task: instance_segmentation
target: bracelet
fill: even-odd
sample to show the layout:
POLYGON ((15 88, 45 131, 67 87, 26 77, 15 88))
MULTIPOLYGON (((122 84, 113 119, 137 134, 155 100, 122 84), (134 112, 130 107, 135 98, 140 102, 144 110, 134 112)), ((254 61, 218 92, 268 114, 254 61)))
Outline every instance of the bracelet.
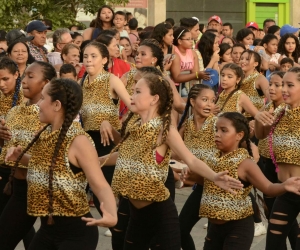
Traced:
POLYGON ((197 70, 195 73, 196 74, 196 78, 199 79, 197 70))

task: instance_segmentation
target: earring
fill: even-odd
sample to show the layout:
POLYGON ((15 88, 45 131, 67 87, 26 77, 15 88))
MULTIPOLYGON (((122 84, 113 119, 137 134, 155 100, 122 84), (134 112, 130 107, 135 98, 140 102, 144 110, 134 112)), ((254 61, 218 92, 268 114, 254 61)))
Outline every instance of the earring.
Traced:
POLYGON ((154 63, 155 62, 151 62, 152 66, 154 63))

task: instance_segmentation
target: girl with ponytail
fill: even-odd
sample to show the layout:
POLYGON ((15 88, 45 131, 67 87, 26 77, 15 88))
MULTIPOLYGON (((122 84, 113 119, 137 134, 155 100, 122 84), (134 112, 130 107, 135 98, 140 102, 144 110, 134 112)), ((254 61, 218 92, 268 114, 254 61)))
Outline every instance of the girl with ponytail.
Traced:
POLYGON ((214 161, 209 164, 212 170, 217 172, 227 170, 229 171, 228 175, 233 178, 242 182, 244 186, 243 189, 237 190, 237 194, 233 195, 221 189, 208 179, 204 179, 204 187, 200 207, 200 216, 208 218, 211 224, 205 239, 204 250, 227 249, 239 249, 243 250, 250 249, 253 238, 254 230, 252 202, 249 196, 252 186, 256 187, 264 193, 271 197, 283 194, 288 191, 300 195, 300 177, 291 177, 282 183, 274 184, 267 179, 252 159, 252 153, 250 143, 250 130, 247 119, 241 114, 237 112, 225 112, 219 116, 216 125, 215 141, 216 146, 219 151, 214 161), (241 147, 243 143, 246 143, 247 149, 241 147))
MULTIPOLYGON (((171 150, 182 159, 190 166, 192 171, 209 179, 221 187, 234 193, 232 188, 241 188, 240 182, 226 176, 226 171, 217 174, 210 169, 206 164, 195 157, 185 146, 176 128, 171 125, 171 114, 173 99, 173 94, 169 82, 161 76, 151 73, 144 73, 134 87, 134 92, 131 98, 131 111, 139 115, 139 117, 129 128, 120 130, 125 134, 119 143, 111 153, 111 159, 110 156, 101 159, 106 164, 111 164, 116 161, 116 167, 113 178, 112 187, 115 195, 120 195, 129 199, 130 207, 130 219, 126 234, 125 244, 124 249, 148 249, 152 240, 155 238, 155 245, 163 249, 179 250, 181 248, 178 216, 174 202, 170 199, 170 194, 164 183, 167 177, 171 154, 171 150)), ((134 116, 130 114, 122 126, 126 126, 134 116)))
POLYGON ((35 133, 41 128, 42 124, 39 120, 39 109, 37 103, 40 99, 42 89, 50 80, 56 76, 56 72, 53 66, 45 62, 37 61, 27 67, 24 73, 24 77, 22 81, 22 89, 27 102, 16 106, 9 111, 5 120, 1 119, 0 130, 0 139, 3 143, 3 147, 0 156, 0 165, 11 172, 3 192, 1 189, 1 194, 10 198, 3 211, 0 217, 0 249, 15 249, 20 240, 24 237, 24 244, 27 249, 33 237, 35 232, 33 227, 36 217, 29 216, 27 213, 27 183, 26 179, 27 173, 27 167, 20 164, 18 167, 11 167, 15 164, 12 162, 4 162, 7 149, 15 145, 19 145, 23 147, 27 146, 33 138, 35 133), (12 192, 13 185, 13 194, 12 192))
POLYGON ((23 151, 20 146, 10 148, 6 155, 5 161, 15 161, 15 168, 20 164, 28 167, 27 180, 28 184, 27 207, 27 213, 34 217, 41 217, 41 226, 30 246, 30 250, 39 249, 57 249, 62 247, 68 249, 80 249, 95 250, 98 242, 98 229, 94 227, 86 227, 93 225, 110 227, 116 224, 116 204, 113 194, 100 169, 97 154, 90 137, 84 132, 79 123, 73 121, 77 115, 82 104, 83 97, 81 88, 75 81, 68 79, 54 79, 43 87, 40 101, 38 102, 40 123, 47 124, 35 136, 23 151), (100 208, 103 213, 103 218, 95 221, 90 214, 85 189, 88 181, 95 195, 102 201, 100 208))

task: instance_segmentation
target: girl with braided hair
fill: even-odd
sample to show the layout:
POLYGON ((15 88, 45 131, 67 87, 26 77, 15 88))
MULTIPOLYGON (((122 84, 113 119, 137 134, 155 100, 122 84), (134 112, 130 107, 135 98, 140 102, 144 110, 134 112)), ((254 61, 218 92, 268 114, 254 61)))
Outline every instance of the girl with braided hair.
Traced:
POLYGON ((91 225, 112 226, 116 223, 116 204, 113 194, 100 169, 97 154, 90 137, 84 132, 79 123, 73 121, 81 108, 83 97, 81 88, 75 81, 68 79, 54 79, 42 89, 41 99, 38 104, 40 121, 46 125, 36 134, 34 138, 22 152, 21 146, 9 148, 5 161, 16 161, 15 166, 21 164, 28 167, 27 179, 28 183, 27 212, 30 216, 41 217, 41 226, 30 246, 30 250, 39 249, 83 249, 92 250, 96 249, 98 238, 98 229, 94 227, 86 227, 91 225), (88 181, 94 193, 102 202, 100 208, 103 213, 103 218, 99 220, 93 220, 89 210, 85 188, 88 181), (25 153, 30 149, 30 155, 25 153))
MULTIPOLYGON (((300 115, 300 107, 299 103, 300 97, 300 67, 294 67, 284 74, 282 82, 282 96, 286 106, 275 112, 272 109, 268 112, 263 112, 255 117, 255 134, 260 139, 268 138, 268 147, 271 159, 275 166, 279 182, 285 182, 289 177, 300 176, 300 153, 299 149, 300 141, 300 129, 299 125, 300 115)), ((285 249, 286 243, 286 238, 294 225, 296 217, 299 213, 299 204, 300 196, 287 191, 287 193, 277 197, 273 205, 269 221, 267 233, 266 246, 266 250, 277 249, 285 249)), ((299 249, 299 235, 291 247, 293 249, 299 249)))
POLYGON ((134 92, 131 98, 131 111, 123 125, 121 132, 124 135, 120 142, 106 159, 104 165, 116 162, 116 167, 113 178, 112 187, 115 195, 120 195, 129 199, 130 203, 130 217, 123 249, 137 249, 141 250, 148 249, 153 238, 155 237, 155 246, 164 249, 179 250, 181 246, 180 241, 179 223, 176 208, 174 202, 170 199, 170 194, 164 183, 167 177, 171 150, 188 164, 192 171, 213 181, 221 187, 234 193, 232 188, 241 188, 240 182, 227 177, 226 171, 216 174, 204 163, 191 154, 184 144, 176 128, 171 125, 171 114, 173 98, 172 90, 168 81, 158 75, 149 73, 141 75, 142 77, 136 84, 134 88, 134 92), (140 116, 129 128, 125 129, 128 123, 133 117, 134 112, 140 116))
MULTIPOLYGON (((20 74, 18 70, 17 64, 12 60, 7 57, 3 57, 0 61, 0 120, 5 119, 6 116, 10 109, 23 102, 23 94, 21 86, 21 79, 20 74)), ((5 168, 0 165, 0 175, 2 178, 0 181, 0 214, 1 214, 10 197, 2 193, 5 186, 8 181, 8 178, 10 174, 10 168, 5 168)), ((0 152, 3 145, 3 141, 0 141, 0 152)))
POLYGON ((22 87, 24 96, 28 101, 16 106, 9 111, 5 120, 1 120, 0 129, 0 139, 3 143, 3 147, 0 156, 0 165, 11 171, 8 182, 4 190, 5 195, 9 195, 10 198, 3 211, 0 217, 0 249, 14 249, 22 238, 27 235, 23 240, 26 249, 28 249, 30 242, 33 238, 35 232, 33 226, 37 217, 28 216, 27 211, 27 183, 26 179, 27 173, 27 167, 20 164, 18 167, 11 168, 15 164, 12 162, 3 162, 8 148, 17 145, 25 147, 30 143, 33 138, 35 133, 40 129, 42 125, 39 119, 39 109, 37 104, 40 99, 43 87, 53 78, 56 77, 56 72, 53 66, 48 63, 40 61, 37 61, 27 67, 24 73, 24 77, 22 81, 22 87), (11 194, 11 187, 13 185, 13 193, 11 194))
MULTIPOLYGON (((217 117, 212 114, 215 104, 216 97, 214 92, 208 85, 200 84, 196 84, 190 89, 185 110, 178 126, 179 133, 184 141, 185 145, 196 157, 209 165, 209 163, 214 157, 217 150, 214 141, 215 125, 217 117), (188 118, 188 112, 192 106, 193 114, 188 118)), ((190 234, 191 231, 194 226, 201 218, 199 215, 200 203, 203 190, 203 177, 189 173, 187 168, 182 169, 182 176, 195 183, 193 187, 193 191, 186 201, 180 213, 179 217, 181 237, 181 246, 183 250, 195 250, 196 248, 193 239, 190 234)), ((177 156, 172 155, 172 158, 177 156)))
POLYGON ((233 195, 219 188, 211 181, 207 179, 204 180, 204 187, 200 207, 200 216, 208 218, 211 224, 205 239, 204 250, 231 249, 248 250, 251 246, 254 232, 253 211, 250 197, 248 196, 253 185, 271 197, 290 192, 300 195, 300 177, 294 177, 288 178, 282 183, 272 184, 264 175, 252 159, 252 153, 250 145, 250 130, 247 119, 241 114, 237 112, 225 112, 219 116, 216 125, 215 142, 218 150, 217 157, 209 164, 212 170, 217 172, 227 170, 229 171, 228 175, 237 180, 240 180, 244 185, 243 189, 237 190, 237 194, 233 195), (247 143, 247 149, 241 148, 242 143, 247 143))
POLYGON ((221 112, 238 112, 242 113, 247 112, 253 117, 257 114, 258 111, 249 98, 244 92, 239 89, 242 81, 243 81, 243 77, 244 73, 240 66, 233 63, 229 63, 224 65, 221 71, 221 86, 223 90, 220 94, 217 101, 216 106, 217 104, 221 112))

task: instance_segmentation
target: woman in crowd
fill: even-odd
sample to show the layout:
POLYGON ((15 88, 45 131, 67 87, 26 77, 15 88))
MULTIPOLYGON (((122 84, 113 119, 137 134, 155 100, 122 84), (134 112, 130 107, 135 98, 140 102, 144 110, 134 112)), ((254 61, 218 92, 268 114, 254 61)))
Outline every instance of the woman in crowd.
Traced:
POLYGON ((281 56, 279 59, 280 62, 282 58, 286 57, 291 58, 294 62, 294 66, 299 67, 300 67, 300 46, 298 38, 293 34, 289 33, 288 33, 281 37, 280 41, 278 45, 278 53, 282 55, 281 56))
POLYGON ((88 40, 93 40, 97 38, 100 34, 102 30, 107 30, 112 28, 113 26, 114 13, 113 9, 109 6, 108 5, 104 5, 100 7, 97 13, 97 17, 96 17, 94 26, 86 29, 83 33, 83 41, 88 40))

